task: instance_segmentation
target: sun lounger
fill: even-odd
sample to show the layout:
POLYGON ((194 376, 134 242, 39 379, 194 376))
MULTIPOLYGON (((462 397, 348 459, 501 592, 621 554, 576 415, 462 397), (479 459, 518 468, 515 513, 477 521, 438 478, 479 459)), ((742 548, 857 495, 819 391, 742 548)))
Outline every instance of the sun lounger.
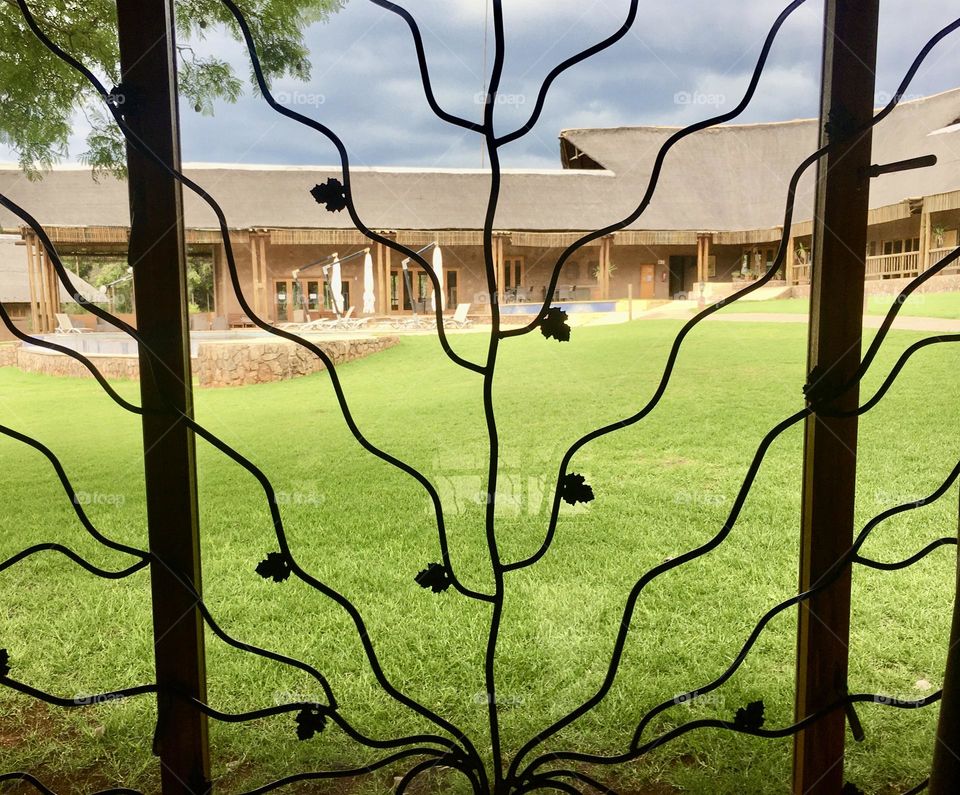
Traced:
POLYGON ((92 330, 82 325, 74 324, 71 318, 66 313, 54 313, 58 323, 55 333, 66 334, 76 333, 76 334, 89 332, 92 330))

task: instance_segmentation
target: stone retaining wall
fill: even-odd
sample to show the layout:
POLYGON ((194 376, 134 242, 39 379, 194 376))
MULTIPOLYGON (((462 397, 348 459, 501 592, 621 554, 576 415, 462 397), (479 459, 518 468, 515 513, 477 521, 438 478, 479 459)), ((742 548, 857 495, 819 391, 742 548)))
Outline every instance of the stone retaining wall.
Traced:
MULTIPOLYGON (((287 342, 237 340, 225 342, 202 343, 199 347, 198 356, 191 361, 194 376, 202 387, 236 386, 289 379, 325 369, 322 361, 300 346, 287 342)), ((15 364, 22 371, 69 377, 92 377, 86 367, 71 357, 31 348, 0 346, 0 366, 15 364)), ((337 365, 367 356, 396 345, 399 341, 397 336, 385 336, 315 341, 337 365)), ((126 379, 135 380, 139 378, 139 361, 136 355, 99 355, 91 354, 87 357, 107 379, 126 379)))
MULTIPOLYGON (((872 279, 865 281, 865 295, 897 295, 913 280, 909 278, 900 278, 896 279, 872 279)), ((947 274, 933 277, 919 287, 916 293, 960 292, 960 274, 947 274)), ((793 286, 791 296, 797 298, 808 298, 810 294, 810 285, 793 286)), ((904 310, 905 314, 909 313, 904 310)))
MULTIPOLYGON (((293 342, 265 341, 206 343, 200 345, 198 359, 194 360, 194 373, 202 387, 215 386, 235 386, 284 380, 323 370, 325 366, 316 356, 293 342)), ((399 341, 397 336, 379 336, 347 339, 314 341, 337 365, 364 357, 396 345, 399 341)))
MULTIPOLYGON (((18 347, 16 353, 16 366, 23 371, 58 376, 78 378, 92 378, 90 371, 78 361, 69 356, 30 348, 18 347)), ((108 380, 139 379, 139 364, 138 357, 130 355, 102 355, 88 354, 87 357, 108 380)))

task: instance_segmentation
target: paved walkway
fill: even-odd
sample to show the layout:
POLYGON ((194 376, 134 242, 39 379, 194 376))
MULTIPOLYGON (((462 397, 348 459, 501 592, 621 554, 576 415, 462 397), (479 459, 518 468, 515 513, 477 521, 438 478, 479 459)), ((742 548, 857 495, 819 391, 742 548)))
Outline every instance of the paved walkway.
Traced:
MULTIPOLYGON (((960 333, 960 319, 951 319, 904 316, 900 315, 894 321, 893 328, 899 330, 905 330, 929 332, 945 332, 960 333)), ((806 314, 774 313, 738 313, 722 312, 711 316, 708 320, 712 321, 727 322, 793 323, 806 324, 808 319, 806 314)), ((884 318, 876 315, 868 315, 863 318, 864 327, 874 329, 879 328, 884 318)))

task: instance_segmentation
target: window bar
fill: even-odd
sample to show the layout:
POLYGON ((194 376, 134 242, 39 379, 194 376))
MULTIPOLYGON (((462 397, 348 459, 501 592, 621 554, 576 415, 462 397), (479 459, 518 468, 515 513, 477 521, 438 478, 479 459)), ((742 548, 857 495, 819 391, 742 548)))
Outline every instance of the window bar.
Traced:
MULTIPOLYGON (((832 407, 841 413, 857 409, 860 392, 854 380, 860 364, 868 220, 873 112, 880 0, 826 0, 825 9, 820 143, 835 145, 818 164, 814 227, 807 385, 804 390, 810 404, 831 396, 832 407)), ((853 542, 858 424, 856 414, 840 417, 814 413, 805 421, 800 564, 800 591, 810 590, 847 551, 853 542)), ((798 721, 847 696, 851 593, 851 576, 849 566, 834 584, 805 603, 799 610, 796 715, 798 721)), ((795 736, 793 791, 798 795, 838 795, 844 785, 845 714, 843 708, 834 710, 795 736)))
MULTIPOLYGON (((163 795, 195 795, 209 791, 210 768, 206 717, 188 699, 206 702, 203 625, 195 596, 200 594, 200 556, 194 435, 179 415, 193 416, 187 316, 186 262, 181 186, 177 181, 129 144, 127 149, 131 223, 128 259, 133 269, 136 296, 143 298, 136 308, 139 336, 145 472, 157 686, 159 690, 154 750, 160 757, 163 795)), ((132 132, 143 145, 175 169, 180 169, 179 123, 177 105, 173 0, 118 0, 117 7, 122 83, 117 90, 122 99, 121 110, 132 132)))

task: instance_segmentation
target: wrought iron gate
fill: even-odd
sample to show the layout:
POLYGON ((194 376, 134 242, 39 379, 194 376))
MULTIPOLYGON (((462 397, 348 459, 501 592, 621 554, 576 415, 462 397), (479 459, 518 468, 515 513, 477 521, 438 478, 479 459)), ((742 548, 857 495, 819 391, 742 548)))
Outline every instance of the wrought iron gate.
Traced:
MULTIPOLYGON (((493 384, 501 344, 538 330, 545 338, 571 339, 564 310, 549 305, 564 264, 579 248, 636 222, 650 204, 669 151, 685 137, 737 118, 750 103, 778 32, 805 0, 787 4, 764 41, 749 87, 735 109, 677 131, 659 150, 646 192, 630 215, 585 236, 562 252, 553 268, 546 299, 534 320, 521 328, 501 327, 493 233, 501 186, 500 149, 532 131, 557 76, 622 40, 637 19, 639 0, 631 1, 622 27, 608 38, 557 65, 544 80, 526 124, 497 136, 493 120, 506 52, 502 1, 492 0, 496 52, 482 122, 445 112, 435 97, 420 30, 412 13, 389 0, 370 0, 405 21, 415 44, 426 101, 441 120, 484 137, 492 177, 483 237, 492 326, 482 364, 457 355, 446 338, 440 301, 436 310, 438 340, 450 361, 480 377, 490 447, 485 530, 494 587, 488 593, 468 587, 452 567, 440 495, 424 474, 370 442, 353 418, 333 363, 321 347, 258 316, 243 296, 225 216, 215 198, 180 171, 172 0, 118 0, 123 84, 110 88, 51 39, 26 0, 16 0, 31 33, 93 85, 127 140, 132 224, 129 256, 136 266, 137 329, 76 295, 87 310, 122 329, 139 344, 142 377, 140 406, 123 399, 82 353, 21 332, 1 308, 4 325, 20 339, 71 357, 84 365, 118 406, 143 418, 150 549, 137 549, 109 540, 90 522, 55 453, 35 439, 1 425, 0 432, 46 455, 83 527, 99 542, 134 559, 123 572, 105 572, 57 542, 37 545, 0 564, 0 571, 42 551, 57 551, 98 577, 119 578, 149 567, 153 588, 156 682, 96 696, 96 700, 156 696, 158 704, 155 750, 161 759, 163 793, 204 793, 211 790, 207 720, 240 722, 283 713, 296 715, 297 736, 308 739, 332 722, 362 745, 384 751, 381 761, 360 769, 295 774, 255 790, 260 793, 304 780, 359 776, 390 765, 404 770, 396 789, 402 794, 422 773, 441 766, 461 772, 475 793, 611 791, 592 771, 640 757, 685 733, 710 728, 769 738, 796 736, 795 792, 837 795, 843 786, 843 746, 847 724, 858 735, 857 703, 876 703, 899 709, 918 709, 940 700, 941 692, 911 702, 846 691, 851 569, 856 566, 904 569, 957 538, 941 538, 898 564, 879 563, 860 553, 870 533, 886 519, 941 499, 960 476, 960 463, 929 496, 884 510, 854 534, 853 503, 857 419, 879 403, 911 356, 928 346, 960 341, 960 334, 924 338, 905 351, 875 394, 861 403, 859 389, 904 301, 931 277, 958 262, 960 248, 917 277, 901 293, 863 357, 860 350, 867 198, 870 179, 892 170, 928 166, 929 160, 871 166, 871 129, 891 113, 933 47, 960 27, 960 19, 938 32, 917 55, 894 98, 877 114, 872 107, 879 1, 828 0, 826 8, 821 146, 797 166, 786 196, 781 246, 768 273, 730 298, 700 311, 677 335, 653 398, 634 414, 588 433, 574 443, 559 462, 549 521, 539 550, 523 560, 504 561, 498 549, 496 519, 499 443, 493 384), (722 307, 766 285, 785 261, 798 181, 811 168, 819 168, 814 261, 810 361, 805 407, 780 422, 762 439, 723 525, 706 543, 647 571, 630 590, 604 679, 594 695, 508 756, 501 745, 496 650, 509 574, 540 562, 556 535, 561 504, 593 500, 593 490, 569 465, 585 444, 642 421, 661 401, 690 330, 722 307), (218 216, 232 286, 245 313, 264 331, 302 346, 324 362, 347 426, 364 449, 413 478, 429 495, 436 517, 438 558, 415 578, 425 589, 454 591, 489 608, 490 621, 484 675, 491 745, 482 747, 447 718, 404 694, 384 673, 359 610, 349 599, 301 567, 287 538, 274 487, 261 469, 193 418, 186 322, 182 188, 199 196, 218 216), (623 753, 610 756, 571 751, 544 753, 540 746, 602 702, 616 677, 637 603, 650 582, 717 549, 731 534, 765 455, 778 436, 802 422, 806 425, 802 568, 799 592, 763 615, 724 674, 678 697, 690 701, 717 689, 739 669, 766 626, 780 613, 800 605, 797 712, 792 726, 767 727, 762 701, 744 705, 726 720, 694 720, 652 738, 646 729, 679 698, 672 696, 643 715, 623 753), (255 476, 269 509, 277 544, 256 571, 278 584, 295 577, 341 607, 358 631, 371 670, 385 693, 434 725, 431 733, 385 741, 367 737, 348 723, 325 676, 311 665, 235 639, 222 630, 201 598, 194 441, 196 435, 255 476), (240 714, 225 714, 206 702, 203 629, 235 648, 297 668, 315 679, 327 701, 289 703, 240 714)), ((354 203, 348 150, 330 127, 276 102, 266 81, 249 24, 234 1, 222 0, 242 32, 263 98, 276 112, 326 137, 339 151, 343 176, 313 190, 314 198, 331 211, 346 210, 358 231, 416 263, 442 294, 437 276, 423 256, 368 228, 354 203)), ((0 659, 0 684, 64 709, 85 706, 21 683, 17 677, 18 639, 8 638, 0 659)), ((939 740, 944 747, 958 747, 959 660, 951 657, 939 740)), ((0 202, 35 233, 68 290, 69 279, 51 239, 27 209, 0 195, 0 202)), ((957 758, 939 753, 930 789, 944 794, 960 779, 957 758)), ((7 773, 0 781, 23 780, 48 793, 50 789, 27 773, 7 773)))

